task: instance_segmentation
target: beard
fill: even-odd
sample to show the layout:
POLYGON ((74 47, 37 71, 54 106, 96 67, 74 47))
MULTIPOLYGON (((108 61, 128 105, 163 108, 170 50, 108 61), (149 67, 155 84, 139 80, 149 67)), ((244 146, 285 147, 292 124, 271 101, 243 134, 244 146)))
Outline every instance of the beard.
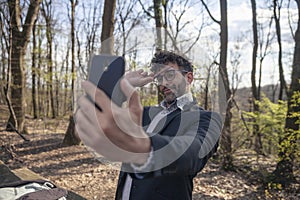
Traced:
POLYGON ((172 93, 165 95, 164 96, 164 100, 169 104, 173 103, 177 97, 176 96, 172 91, 172 93))
POLYGON ((164 100, 169 104, 175 101, 176 99, 177 98, 183 95, 187 92, 186 89, 187 84, 186 83, 185 79, 183 79, 178 85, 174 84, 168 87, 164 87, 162 90, 163 96, 164 96, 164 100))

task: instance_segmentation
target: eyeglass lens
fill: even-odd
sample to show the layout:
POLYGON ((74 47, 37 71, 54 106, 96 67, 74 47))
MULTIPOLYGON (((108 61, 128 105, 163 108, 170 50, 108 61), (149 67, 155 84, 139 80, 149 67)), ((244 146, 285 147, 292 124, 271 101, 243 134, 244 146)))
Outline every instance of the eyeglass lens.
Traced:
POLYGON ((169 70, 167 71, 163 74, 162 75, 158 75, 156 78, 157 82, 160 83, 163 81, 163 77, 168 81, 170 81, 174 79, 175 77, 175 70, 169 70))

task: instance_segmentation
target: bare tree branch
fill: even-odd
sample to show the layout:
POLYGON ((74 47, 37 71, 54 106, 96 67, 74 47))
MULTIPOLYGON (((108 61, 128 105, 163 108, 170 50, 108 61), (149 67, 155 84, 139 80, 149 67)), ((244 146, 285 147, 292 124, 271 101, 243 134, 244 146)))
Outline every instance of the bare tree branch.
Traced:
POLYGON ((295 31, 293 29, 291 19, 290 8, 289 10, 290 6, 290 0, 288 2, 288 7, 287 5, 288 10, 287 8, 288 14, 288 23, 290 30, 292 36, 295 41, 295 31))
POLYGON ((143 11, 147 14, 146 15, 152 18, 155 18, 155 16, 150 13, 144 6, 144 4, 140 1, 142 0, 138 0, 138 1, 142 7, 143 11))
POLYGON ((219 24, 220 24, 220 21, 215 19, 211 13, 206 3, 202 0, 201 1, 202 3, 209 15, 213 21, 219 24))

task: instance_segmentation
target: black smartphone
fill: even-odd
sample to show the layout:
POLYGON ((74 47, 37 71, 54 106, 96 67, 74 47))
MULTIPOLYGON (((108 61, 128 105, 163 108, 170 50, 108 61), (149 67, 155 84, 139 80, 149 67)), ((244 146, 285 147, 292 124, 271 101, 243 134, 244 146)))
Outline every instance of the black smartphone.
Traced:
POLYGON ((120 88, 120 81, 125 72, 125 62, 124 58, 120 56, 106 55, 94 55, 90 58, 89 65, 89 69, 88 80, 95 84, 98 88, 102 89, 111 100, 119 106, 126 100, 125 96, 120 88))

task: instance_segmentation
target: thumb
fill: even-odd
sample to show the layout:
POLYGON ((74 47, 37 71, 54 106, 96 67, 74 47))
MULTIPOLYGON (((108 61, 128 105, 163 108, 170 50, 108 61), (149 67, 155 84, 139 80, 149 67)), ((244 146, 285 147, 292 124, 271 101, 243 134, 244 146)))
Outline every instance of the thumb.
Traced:
POLYGON ((127 98, 128 100, 131 96, 133 92, 134 94, 135 89, 129 82, 126 78, 123 78, 120 82, 120 86, 122 91, 125 95, 127 98))

